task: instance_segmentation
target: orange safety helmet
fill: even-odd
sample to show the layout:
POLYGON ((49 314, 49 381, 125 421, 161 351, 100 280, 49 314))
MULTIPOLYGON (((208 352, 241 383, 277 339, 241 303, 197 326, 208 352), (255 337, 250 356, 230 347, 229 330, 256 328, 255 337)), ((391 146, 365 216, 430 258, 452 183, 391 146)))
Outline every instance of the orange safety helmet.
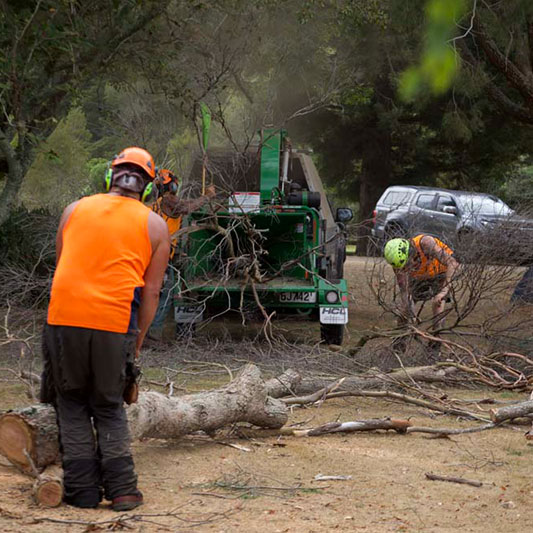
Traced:
POLYGON ((161 193, 170 192, 173 194, 177 194, 178 190, 178 183, 179 181, 177 177, 171 170, 167 169, 161 169, 158 171, 158 175, 160 182, 159 186, 161 193))
POLYGON ((119 153, 113 160, 111 164, 112 168, 124 164, 133 164, 142 168, 152 181, 156 175, 156 169, 153 157, 149 152, 142 148, 133 146, 126 148, 119 153))

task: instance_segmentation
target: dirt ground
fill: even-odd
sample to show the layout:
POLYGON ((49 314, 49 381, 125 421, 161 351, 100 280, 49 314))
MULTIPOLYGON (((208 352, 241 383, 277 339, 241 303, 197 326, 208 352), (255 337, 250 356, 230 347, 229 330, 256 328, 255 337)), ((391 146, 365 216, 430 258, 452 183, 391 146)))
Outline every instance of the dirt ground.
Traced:
MULTIPOLYGON (((177 441, 149 440, 132 444, 139 477, 139 484, 145 495, 145 506, 125 515, 114 513, 105 503, 97 510, 79 510, 66 506, 55 509, 40 509, 31 499, 31 479, 19 473, 0 456, 0 531, 61 532, 120 530, 146 531, 287 532, 359 531, 376 532, 522 532, 529 531, 533 522, 533 447, 528 447, 524 438, 525 427, 500 429, 444 438, 430 438, 425 434, 366 433, 303 438, 289 437, 236 438, 222 433, 213 438, 197 434, 177 441), (482 481, 481 487, 426 480, 425 472, 482 481), (314 481, 317 474, 347 476, 344 480, 314 481)), ((288 424, 302 423, 309 427, 336 420, 345 421, 386 416, 410 419, 413 425, 439 427, 471 427, 477 423, 434 414, 422 408, 378 400, 352 398, 327 401, 317 408, 293 409, 288 424)), ((359 338, 359 331, 369 329, 378 322, 389 320, 372 301, 363 283, 365 259, 349 258, 346 272, 352 291, 348 347, 359 338)), ((2 382, 0 398, 2 409, 28 403, 21 385, 2 382)), ((451 397, 524 399, 526 395, 478 391, 447 391, 451 397)), ((205 388, 205 377, 186 374, 180 383, 190 391, 205 388)), ((211 386, 227 382, 227 377, 222 374, 212 379, 211 386)))

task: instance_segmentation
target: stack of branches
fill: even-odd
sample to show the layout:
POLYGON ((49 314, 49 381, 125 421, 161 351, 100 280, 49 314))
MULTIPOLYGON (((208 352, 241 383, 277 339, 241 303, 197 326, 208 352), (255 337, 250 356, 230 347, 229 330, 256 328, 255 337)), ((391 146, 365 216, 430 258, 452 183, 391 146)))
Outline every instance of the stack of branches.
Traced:
POLYGON ((55 236, 59 217, 44 210, 27 211, 23 207, 12 213, 8 219, 0 228, 0 301, 16 303, 21 306, 35 308, 44 302, 47 298, 55 264, 55 236))

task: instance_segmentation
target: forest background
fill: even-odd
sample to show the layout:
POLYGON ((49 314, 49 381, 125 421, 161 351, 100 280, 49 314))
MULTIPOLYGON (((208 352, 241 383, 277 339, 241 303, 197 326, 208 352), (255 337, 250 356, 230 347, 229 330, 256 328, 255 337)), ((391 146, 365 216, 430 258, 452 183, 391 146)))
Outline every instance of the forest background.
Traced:
POLYGON ((267 125, 288 128, 294 146, 311 150, 332 198, 353 205, 360 223, 369 220, 378 197, 391 184, 424 184, 494 193, 515 207, 533 199, 533 164, 530 151, 533 116, 533 5, 527 0, 197 0, 95 0, 91 3, 72 0, 0 0, 0 260, 2 264, 46 262, 54 253, 36 245, 50 215, 54 220, 66 204, 82 195, 99 191, 108 161, 126 145, 140 145, 151 151, 160 167, 168 167, 185 177, 193 156, 199 152, 199 103, 208 104, 213 122, 209 148, 245 149, 258 128, 267 125))

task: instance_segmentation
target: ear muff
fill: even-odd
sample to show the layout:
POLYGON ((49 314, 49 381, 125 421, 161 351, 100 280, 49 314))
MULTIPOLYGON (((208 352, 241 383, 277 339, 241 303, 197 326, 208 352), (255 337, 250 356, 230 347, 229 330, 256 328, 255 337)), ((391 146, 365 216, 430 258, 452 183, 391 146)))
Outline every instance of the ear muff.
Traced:
POLYGON ((103 182, 103 184, 105 192, 109 192, 111 188, 112 184, 112 180, 113 170, 111 166, 110 165, 106 171, 103 182))
POLYGON ((141 193, 141 202, 146 203, 148 203, 154 200, 156 196, 157 192, 157 187, 154 187, 154 185, 153 181, 149 181, 146 185, 141 193))
POLYGON ((169 192, 174 195, 176 195, 178 192, 178 186, 176 182, 174 181, 173 181, 169 184, 168 188, 169 192))

